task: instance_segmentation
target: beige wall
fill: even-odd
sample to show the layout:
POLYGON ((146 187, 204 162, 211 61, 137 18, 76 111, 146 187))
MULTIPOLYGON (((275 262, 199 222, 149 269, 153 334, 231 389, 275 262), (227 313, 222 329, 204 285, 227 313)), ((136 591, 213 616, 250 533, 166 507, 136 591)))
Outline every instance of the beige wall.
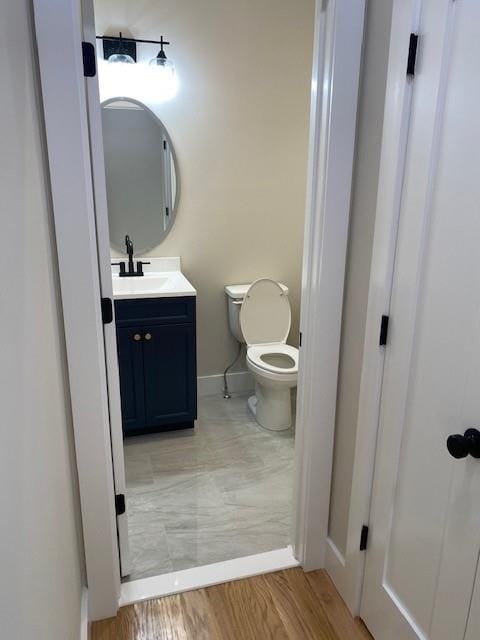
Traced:
MULTIPOLYGON (((203 0, 142 0, 95 0, 97 33, 130 32, 134 37, 157 38, 163 33, 172 43, 167 52, 174 59, 181 82, 179 93, 173 100, 162 105, 149 104, 163 121, 173 140, 178 157, 181 177, 181 196, 178 216, 170 235, 151 255, 181 256, 184 272, 198 290, 198 375, 219 374, 235 354, 236 347, 228 329, 224 285, 249 281, 262 276, 269 276, 284 282, 290 287, 294 318, 290 341, 297 341, 305 197, 309 104, 313 35, 314 0, 203 0)), ((154 47, 140 50, 149 58, 157 53, 154 47)))
POLYGON ((54 242, 43 141, 31 23, 31 3, 27 0, 0 0, 0 76, 2 80, 2 99, 0 103, 0 215, 2 236, 0 256, 0 352, 1 356, 0 379, 1 433, 0 466, 1 471, 0 498, 1 521, 0 526, 0 637, 11 640, 79 640, 82 573, 79 516, 70 412, 67 400, 66 367, 54 242))
POLYGON ((372 247, 374 227, 381 142, 391 16, 393 0, 368 0, 358 125, 346 280, 345 289, 338 394, 329 534, 341 553, 345 551, 355 443, 358 403, 372 247))

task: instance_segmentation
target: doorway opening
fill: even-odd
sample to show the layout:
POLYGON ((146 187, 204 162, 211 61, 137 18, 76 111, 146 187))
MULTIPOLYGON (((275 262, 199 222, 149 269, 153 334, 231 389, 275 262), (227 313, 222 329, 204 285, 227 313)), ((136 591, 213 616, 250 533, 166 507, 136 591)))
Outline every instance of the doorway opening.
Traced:
POLYGON ((315 0, 302 0, 301 7, 270 2, 259 8, 236 2, 210 2, 215 18, 192 2, 173 8, 153 1, 127 20, 121 2, 94 1, 97 57, 122 419, 128 553, 121 553, 123 580, 136 580, 286 548, 294 544, 294 445, 301 286, 315 0), (300 35, 289 44, 289 60, 278 66, 278 51, 283 34, 293 29, 300 35), (161 50, 170 66, 153 64, 161 50), (245 33, 249 33, 249 47, 239 56, 245 33), (167 80, 176 86, 171 92, 162 90, 167 80), (123 21, 120 35, 110 27, 123 21))
MULTIPOLYGON (((114 299, 103 152, 98 78, 91 75, 92 67, 81 63, 81 53, 88 63, 96 36, 93 1, 82 0, 82 24, 78 0, 63 0, 55 5, 55 26, 48 19, 52 7, 43 0, 35 0, 34 7, 61 285, 77 460, 91 619, 113 616, 127 585, 120 586, 118 550, 123 570, 127 566, 124 541, 128 541, 127 519, 121 508, 125 491, 125 476, 115 324, 111 322, 108 301, 114 299), (58 65, 58 50, 63 52, 62 65, 58 65)), ((363 2, 352 8, 349 2, 334 0, 326 4, 315 2, 313 66, 311 90, 304 263, 302 269, 301 331, 303 336, 298 375, 298 401, 295 452, 295 532, 292 561, 310 569, 323 566, 327 532, 342 301, 364 13, 363 2), (341 141, 342 163, 337 157, 341 141)), ((232 578, 283 568, 275 551, 275 565, 243 559, 232 578)), ((204 176, 206 167, 215 169, 222 165, 206 143, 197 175, 204 176)), ((216 293, 225 305, 224 285, 242 281, 224 276, 216 293)), ((144 587, 138 598, 160 595, 163 591, 144 587)), ((180 215, 166 241, 170 242, 182 225, 180 215)), ((243 96, 239 104, 248 113, 252 97, 243 96)), ((177 592, 190 587, 179 581, 177 572, 174 588, 177 592)), ((255 247, 254 224, 245 247, 255 247)), ((154 336, 148 330, 140 335, 142 346, 154 336)), ((247 143, 243 159, 250 161, 253 156, 247 143)), ((205 229, 196 227, 196 240, 206 235, 205 229)), ((188 271, 189 252, 179 271, 188 271)), ((280 274, 270 276, 280 283, 286 279, 280 274)), ((241 284, 251 283, 258 274, 253 274, 241 284)), ((222 345, 220 333, 213 333, 219 338, 214 350, 222 345)), ((208 579, 197 579, 197 586, 208 583, 208 579)), ((221 581, 226 577, 217 575, 209 580, 221 581)), ((194 132, 203 133, 195 120, 194 132)), ((211 260, 211 273, 219 267, 211 260)), ((145 581, 138 580, 127 583, 132 586, 145 581)), ((250 203, 243 203, 242 214, 250 203)), ((181 251, 169 254, 178 258, 181 251)))

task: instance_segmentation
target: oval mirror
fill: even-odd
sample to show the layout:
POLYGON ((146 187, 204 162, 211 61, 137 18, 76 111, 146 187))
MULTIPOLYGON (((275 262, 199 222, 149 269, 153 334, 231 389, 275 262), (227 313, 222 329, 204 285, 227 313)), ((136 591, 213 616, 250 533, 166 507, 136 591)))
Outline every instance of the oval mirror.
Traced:
POLYGON ((173 226, 179 198, 179 182, 178 167, 172 142, 163 124, 149 108, 136 100, 124 98, 113 98, 102 103, 102 117, 109 226, 111 247, 126 254, 125 235, 129 236, 133 242, 135 254, 142 254, 160 244, 173 226))

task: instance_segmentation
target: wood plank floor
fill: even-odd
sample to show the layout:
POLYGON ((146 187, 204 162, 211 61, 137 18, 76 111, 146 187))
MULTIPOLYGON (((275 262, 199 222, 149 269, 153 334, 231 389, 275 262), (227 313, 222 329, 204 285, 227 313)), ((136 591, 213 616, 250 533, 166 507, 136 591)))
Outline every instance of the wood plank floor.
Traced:
POLYGON ((324 571, 305 573, 299 568, 250 578, 128 606, 119 610, 118 617, 94 623, 90 640, 373 640, 361 621, 352 618, 330 579, 324 571))

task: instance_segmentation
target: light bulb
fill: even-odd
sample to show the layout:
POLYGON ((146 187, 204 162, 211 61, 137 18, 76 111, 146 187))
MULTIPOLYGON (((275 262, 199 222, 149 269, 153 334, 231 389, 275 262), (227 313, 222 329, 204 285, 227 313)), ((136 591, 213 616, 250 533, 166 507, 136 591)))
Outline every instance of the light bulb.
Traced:
POLYGON ((134 60, 130 55, 122 53, 115 53, 111 55, 110 55, 108 59, 109 64, 110 63, 117 64, 135 64, 134 60))

